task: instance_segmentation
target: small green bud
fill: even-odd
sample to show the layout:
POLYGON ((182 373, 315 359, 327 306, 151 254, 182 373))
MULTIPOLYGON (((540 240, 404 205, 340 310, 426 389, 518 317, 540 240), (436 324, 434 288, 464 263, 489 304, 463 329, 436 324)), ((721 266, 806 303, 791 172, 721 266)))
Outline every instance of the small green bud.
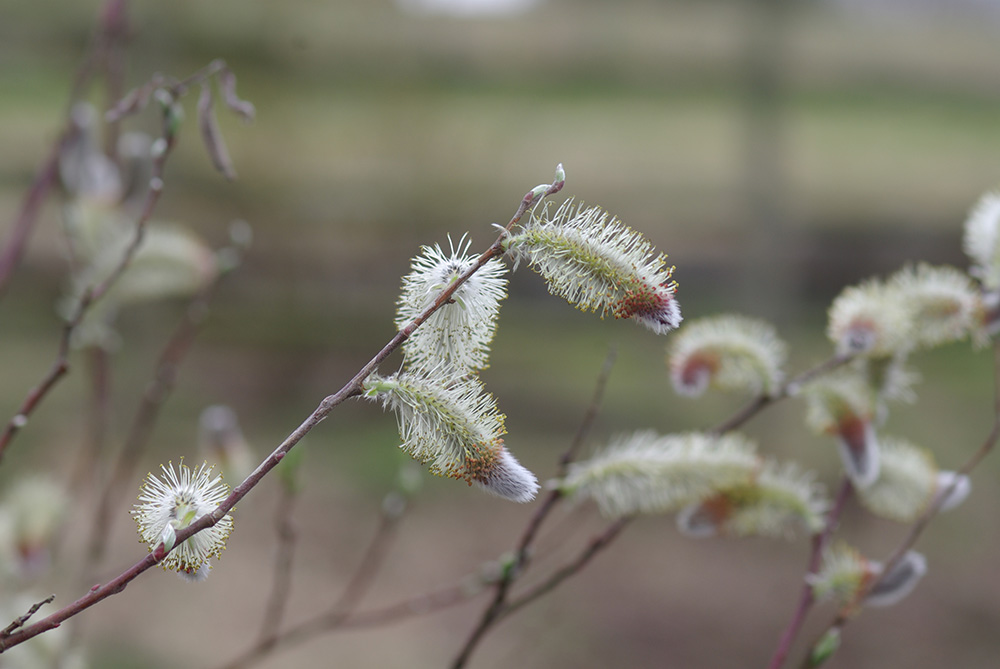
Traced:
POLYGON ((840 645, 840 630, 836 628, 831 628, 817 641, 810 654, 808 660, 808 667, 813 668, 819 667, 825 663, 838 649, 840 645))
POLYGON ((160 540, 163 545, 164 553, 167 553, 172 550, 176 542, 176 533, 172 521, 166 524, 161 534, 160 540))
POLYGON ((534 202, 545 195, 548 191, 551 186, 550 184, 540 184, 534 188, 530 192, 531 197, 530 201, 534 202))

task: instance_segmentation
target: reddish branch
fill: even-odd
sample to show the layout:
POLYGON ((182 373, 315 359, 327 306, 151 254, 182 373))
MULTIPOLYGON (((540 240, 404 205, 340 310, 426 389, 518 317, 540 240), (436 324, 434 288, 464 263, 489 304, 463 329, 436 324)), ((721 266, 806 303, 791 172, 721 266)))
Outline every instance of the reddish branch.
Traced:
MULTIPOLYGON (((863 585, 857 596, 857 601, 863 601, 898 564, 913 547, 939 511, 945 500, 952 494, 961 477, 957 476, 948 486, 938 492, 932 503, 913 524, 905 537, 885 562, 879 575, 863 585)), ((967 476, 994 450, 1000 438, 1000 339, 994 342, 994 400, 993 423, 987 436, 979 447, 956 473, 967 476)), ((810 647, 810 651, 804 659, 801 666, 805 668, 818 666, 812 660, 813 654, 821 640, 831 633, 838 633, 853 619, 851 614, 860 611, 860 607, 854 611, 840 613, 810 647)))
POLYGON ((794 395, 806 384, 816 378, 846 364, 855 358, 855 354, 838 354, 815 366, 803 372, 786 382, 773 394, 761 394, 754 398, 738 412, 714 428, 709 432, 715 434, 723 434, 739 427, 773 403, 794 395))
MULTIPOLYGON (((502 243, 512 227, 520 220, 531 205, 562 189, 565 182, 561 180, 554 183, 543 193, 537 195, 531 190, 525 195, 513 217, 499 237, 476 261, 473 265, 448 286, 428 308, 394 336, 360 371, 337 392, 323 399, 315 410, 212 512, 203 516, 187 527, 176 533, 176 547, 196 533, 216 524, 272 470, 297 443, 329 415, 332 410, 350 398, 361 394, 364 380, 423 323, 436 311, 449 301, 456 290, 492 258, 503 254, 502 243)), ((122 591, 129 582, 167 556, 160 545, 157 549, 107 584, 95 586, 88 594, 40 621, 0 640, 0 652, 23 642, 57 626, 109 596, 122 591)), ((193 78, 181 82, 190 85, 193 78)), ((86 293, 81 304, 88 301, 86 293)))
MULTIPOLYGON (((163 150, 158 150, 154 158, 148 193, 136 223, 133 236, 121 259, 110 274, 101 282, 84 290, 73 313, 64 327, 56 358, 49 371, 34 389, 30 391, 0 437, 0 460, 13 438, 27 423, 28 419, 39 403, 69 370, 68 355, 73 334, 92 306, 110 290, 127 269, 144 238, 146 225, 163 190, 162 174, 166 160, 176 141, 176 128, 171 116, 170 105, 166 105, 163 114, 163 131, 159 141, 163 150)), ((192 87, 214 76, 230 75, 225 81, 232 82, 231 73, 223 60, 216 60, 185 79, 177 81, 156 74, 148 83, 134 91, 107 114, 108 121, 114 123, 124 116, 142 109, 156 90, 163 90, 171 101, 176 101, 192 87)), ((246 117, 252 114, 252 108, 235 97, 235 92, 227 91, 227 104, 230 98, 238 113, 246 117)), ((58 150, 54 159, 58 163, 58 150)))
POLYGON ((836 527, 844 507, 853 492, 853 487, 849 479, 845 476, 842 481, 833 505, 828 512, 826 522, 821 532, 813 535, 806 573, 798 604, 792 618, 783 633, 767 669, 778 669, 783 665, 807 615, 815 600, 812 586, 809 582, 809 577, 818 573, 821 566, 823 554, 836 527))
POLYGON ((207 315, 209 302, 216 286, 217 277, 192 299, 160 355, 151 382, 147 385, 121 451, 116 460, 109 480, 102 490, 94 518, 94 522, 89 541, 88 558, 94 565, 102 558, 108 544, 112 525, 111 520, 112 511, 121 503, 126 486, 131 479, 166 399, 174 387, 181 363, 189 351, 207 315))
MULTIPOLYGON (((509 609, 508 598, 509 590, 513 583, 523 571, 529 559, 531 547, 543 522, 562 499, 562 491, 554 487, 529 521, 522 535, 511 563, 507 565, 496 585, 493 598, 481 616, 477 625, 471 632, 453 665, 455 667, 463 666, 481 639, 489 629, 509 609)), ((600 406, 606 385, 617 354, 616 349, 611 349, 599 375, 591 402, 569 447, 560 458, 557 473, 558 478, 565 475, 567 467, 573 460, 590 432, 600 406)))

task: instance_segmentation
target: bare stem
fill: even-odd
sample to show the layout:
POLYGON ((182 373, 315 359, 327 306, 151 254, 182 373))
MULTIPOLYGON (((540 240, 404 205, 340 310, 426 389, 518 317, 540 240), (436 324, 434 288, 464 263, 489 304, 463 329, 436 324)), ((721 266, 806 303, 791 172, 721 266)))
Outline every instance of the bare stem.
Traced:
POLYGON ((828 512, 825 525, 819 533, 813 535, 805 578, 797 607, 787 627, 783 633, 770 663, 767 669, 781 669, 808 613, 814 602, 813 590, 808 577, 817 574, 821 565, 823 552, 828 545, 831 537, 836 528, 843 509, 853 490, 850 480, 845 476, 843 478, 833 505, 828 512))
MULTIPOLYGON (((472 266, 446 287, 432 304, 400 331, 349 381, 337 392, 324 398, 313 412, 240 484, 230 494, 217 508, 176 533, 176 547, 196 533, 216 524, 272 470, 299 441, 315 428, 335 408, 347 400, 361 393, 364 382, 389 355, 393 352, 430 316, 450 300, 455 291, 492 258, 503 253, 502 243, 509 231, 520 219, 531 205, 560 190, 565 183, 561 180, 554 183, 538 197, 530 190, 522 199, 520 205, 503 232, 472 266)), ((0 640, 0 652, 19 644, 57 626, 109 596, 121 592, 130 581, 162 560, 168 552, 152 552, 106 585, 95 585, 87 595, 40 621, 0 640)), ((155 199, 151 196, 146 208, 150 209, 155 199)), ((143 221, 149 215, 144 213, 143 221)), ((68 349, 68 335, 65 339, 68 349)))
POLYGON ((265 618, 265 625, 256 644, 241 655, 225 665, 222 669, 244 669, 261 661, 280 648, 303 642, 339 628, 346 622, 369 589, 382 565, 387 554, 389 545, 401 516, 401 512, 384 508, 372 539, 364 553, 357 569, 336 601, 328 611, 282 632, 278 630, 290 589, 286 585, 280 585, 277 576, 268 609, 272 612, 265 618), (275 615, 274 609, 280 606, 282 613, 275 615))
MULTIPOLYGON (((512 562, 504 571, 500 579, 496 584, 493 598, 483 613, 477 625, 471 632, 453 666, 458 667, 463 666, 479 641, 494 623, 498 621, 508 607, 507 599, 510 587, 526 566, 530 556, 530 548, 543 522, 563 497, 560 488, 553 488, 530 520, 521 537, 512 562)), ((613 347, 609 351, 604 364, 598 377, 592 400, 570 445, 560 458, 556 476, 562 476, 589 434, 599 409, 610 374, 617 356, 617 350, 613 347)))
POLYGON ((120 505, 126 486, 131 479, 165 402, 174 387, 181 363, 189 351, 203 322, 207 316, 209 303, 217 283, 213 281, 202 289, 190 302, 182 318, 168 340, 158 359, 153 378, 146 387, 121 451, 115 461, 110 478, 103 488, 94 516, 94 522, 89 541, 88 558, 90 564, 96 564, 102 559, 109 542, 112 525, 111 518, 112 510, 120 505))
POLYGON ((0 638, 11 635, 10 634, 15 630, 23 626, 41 607, 54 601, 55 597, 54 594, 32 605, 26 613, 20 616, 13 621, 5 628, 0 633, 0 638))
POLYGON ((71 338, 93 304, 106 294, 126 270, 144 238, 145 227, 159 198, 163 188, 162 174, 165 161, 173 144, 173 133, 166 129, 164 135, 165 149, 154 161, 148 192, 142 211, 136 222, 132 239, 112 272, 102 281, 83 292, 72 315, 64 326, 56 357, 49 371, 35 388, 30 391, 16 414, 12 417, 0 438, 0 460, 16 434, 27 424, 29 416, 56 384, 69 370, 69 354, 71 338))
POLYGON ((813 367, 808 369, 784 383, 779 389, 772 394, 761 394, 754 398, 738 412, 712 429, 709 433, 718 434, 723 434, 741 426, 773 403, 796 394, 801 387, 815 378, 831 371, 851 361, 856 356, 852 354, 837 354, 813 367))
POLYGON ((291 592, 291 581, 294 556, 298 535, 292 517, 299 495, 294 483, 282 485, 275 520, 275 529, 278 539, 273 576, 273 584, 267 603, 257 645, 263 648, 273 646, 284 618, 291 592))
MULTIPOLYGON (((914 523, 899 545, 885 561, 881 572, 862 587, 857 596, 857 601, 862 602, 874 588, 878 586, 882 579, 893 570, 917 542, 930 523, 939 512, 943 503, 953 492, 959 481, 958 476, 949 485, 937 493, 933 501, 914 523)), ((994 396, 993 421, 990 431, 980 446, 956 472, 967 477, 994 449, 1000 439, 1000 340, 996 340, 993 347, 994 359, 994 396)), ((801 667, 813 667, 811 657, 818 644, 826 635, 834 632, 839 633, 861 609, 861 607, 850 607, 838 615, 810 647, 810 651, 804 659, 801 667)))
POLYGON ((591 560, 596 554, 611 544, 632 519, 632 517, 623 517, 614 521, 600 534, 592 538, 581 552, 574 560, 555 572, 547 579, 516 598, 511 600, 500 616, 504 618, 521 608, 550 592, 568 578, 580 572, 591 560))

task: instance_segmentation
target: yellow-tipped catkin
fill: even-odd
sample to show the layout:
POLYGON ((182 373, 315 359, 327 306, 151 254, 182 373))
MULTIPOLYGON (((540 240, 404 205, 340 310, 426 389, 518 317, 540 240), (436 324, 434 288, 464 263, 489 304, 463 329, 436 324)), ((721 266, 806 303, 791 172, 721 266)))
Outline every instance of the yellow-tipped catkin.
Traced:
MULTIPOLYGON (((403 345, 406 369, 427 371, 438 365, 448 365, 463 373, 479 371, 487 367, 490 344, 495 333, 500 304, 506 295, 506 267, 497 258, 489 261, 456 290, 450 301, 442 306, 414 331, 403 345)), ((412 260, 412 271, 403 280, 402 292, 399 298, 396 325, 401 330, 432 304, 441 291, 474 265, 477 257, 467 253, 471 242, 463 235, 456 247, 449 238, 450 253, 446 254, 439 245, 423 247, 421 254, 412 260)))
POLYGON ((585 208, 568 199, 550 216, 548 204, 517 232, 507 237, 504 243, 505 250, 518 262, 524 260, 544 277, 551 293, 563 298, 581 310, 597 312, 603 317, 609 313, 616 318, 630 318, 660 335, 678 327, 682 317, 675 296, 676 284, 671 278, 674 267, 668 265, 664 254, 657 254, 647 239, 597 207, 585 208))
POLYGON ((400 447, 421 463, 427 464, 431 473, 479 484, 488 491, 514 501, 525 502, 533 499, 538 489, 537 478, 505 450, 502 436, 505 432, 503 415, 497 411, 495 398, 485 390, 477 377, 460 377, 446 367, 433 369, 427 375, 408 372, 389 377, 371 376, 365 383, 365 397, 378 400, 396 413, 402 442, 400 447))

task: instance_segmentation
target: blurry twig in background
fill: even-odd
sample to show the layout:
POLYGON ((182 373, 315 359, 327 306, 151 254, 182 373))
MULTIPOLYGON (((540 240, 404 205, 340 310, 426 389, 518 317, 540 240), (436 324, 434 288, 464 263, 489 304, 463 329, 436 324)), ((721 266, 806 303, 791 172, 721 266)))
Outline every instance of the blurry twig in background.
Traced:
MULTIPOLYGON (((865 584, 858 596, 858 601, 863 601, 903 559, 909 550, 913 547, 959 483, 959 477, 955 477, 950 484, 937 492, 933 501, 914 523, 903 540, 886 561, 880 573, 865 584)), ((990 432, 979 447, 957 472, 961 475, 968 475, 990 454, 1000 440, 1000 341, 995 341, 993 346, 994 360, 994 402, 993 421, 990 432)), ((833 621, 812 645, 801 666, 805 669, 821 666, 830 655, 820 656, 817 652, 822 642, 830 638, 838 639, 843 628, 861 611, 861 607, 846 607, 833 621)), ((775 663, 774 668, 782 666, 775 663)))
MULTIPOLYGON (((214 510, 177 532, 173 539, 173 547, 180 546, 193 535, 215 525, 228 515, 235 505, 284 459, 289 451, 306 435, 328 416, 332 410, 347 400, 361 394, 364 381, 424 322, 451 299, 455 292, 490 260, 504 254, 503 243, 510 231, 531 206, 560 191, 565 182, 561 164, 553 184, 535 187, 523 196, 515 213, 492 245, 470 266, 449 284, 428 307, 403 328, 337 392, 324 398, 319 405, 239 486, 214 510)), ((57 627, 65 621, 109 597, 119 593, 134 579, 163 560, 170 552, 161 542, 155 550, 107 583, 95 585, 87 594, 38 622, 7 636, 0 636, 0 652, 57 627)), ((216 62, 175 86, 187 86, 218 71, 214 66, 222 61, 216 62)), ((126 113, 142 107, 146 103, 131 94, 116 113, 126 113)), ((63 368, 56 378, 65 373, 65 357, 69 339, 68 333, 60 350, 63 368)), ((156 201, 152 193, 162 189, 162 181, 157 188, 151 188, 150 200, 156 201)), ((25 420, 17 420, 17 428, 23 426, 25 420)), ((109 278, 117 278, 119 271, 109 278)))
MULTIPOLYGON (((71 104, 80 99, 89 83, 99 74, 103 73, 107 84, 107 94, 110 101, 117 101, 120 97, 124 71, 124 56, 123 49, 129 30, 127 15, 127 0, 108 0, 103 8, 95 35, 81 65, 77 68, 70 97, 71 104)), ((10 279, 19 264, 43 203, 49 192, 57 184, 59 177, 59 161, 65 147, 73 138, 76 129, 68 111, 64 128, 54 143, 49 155, 38 171, 23 201, 0 257, 0 298, 4 295, 10 279)), ((117 142, 118 123, 110 123, 106 142, 110 157, 117 142)))
POLYGON ((88 559, 91 565, 96 565, 102 558, 107 547, 113 523, 111 517, 112 511, 119 507, 126 487, 132 477, 166 399, 174 387, 181 362, 189 351, 208 313, 208 306, 218 281, 218 276, 192 299, 175 329, 159 356, 152 379, 144 392, 123 446, 114 463, 109 479, 102 487, 99 501, 95 511, 88 552, 88 559))
POLYGON ((775 393, 762 393, 753 399, 742 409, 709 431, 710 434, 720 435, 733 430, 741 426, 761 411, 773 403, 794 395, 808 382, 846 364, 856 357, 854 354, 836 354, 830 358, 802 372, 782 385, 775 393))
POLYGON ((842 479, 836 498, 827 515, 826 522, 821 532, 814 534, 811 541, 811 548, 808 560, 805 580, 802 586, 799 602, 787 628, 783 632, 771 661, 768 665, 769 669, 779 669, 784 663, 793 643, 799 632, 808 612, 816 600, 809 577, 818 573, 821 565, 824 549, 829 545, 830 539, 838 524, 840 516, 853 491, 853 486, 846 474, 842 479))
MULTIPOLYGON (((355 609, 371 586, 387 555, 391 540, 407 505, 406 499, 400 493, 389 493, 383 501, 378 526, 356 569, 341 594, 328 611, 282 631, 279 630, 290 593, 291 551, 294 545, 294 538, 286 538, 289 499, 294 494, 285 488, 279 508, 278 524, 281 541, 276 561, 274 585, 269 599, 263 627, 257 643, 237 658, 224 665, 224 669, 240 669, 257 663, 279 649, 301 643, 343 627, 352 618, 355 609)), ((407 606, 403 604, 392 610, 406 611, 407 606)), ((393 622, 395 616, 387 615, 384 622, 393 622)), ((424 612, 413 606, 411 614, 424 612)), ((464 600, 447 598, 449 602, 458 603, 464 600)))
MULTIPOLYGON (((38 385, 30 391, 17 413, 10 421, 0 439, 0 459, 15 435, 26 424, 31 413, 52 388, 69 370, 68 355, 73 334, 93 304, 102 298, 115 284, 128 267, 143 241, 146 226, 163 189, 162 174, 166 160, 175 144, 183 113, 178 101, 192 86, 208 81, 213 77, 219 77, 227 105, 247 121, 253 117, 253 106, 235 97, 234 85, 235 79, 224 61, 216 60, 183 80, 175 80, 158 75, 126 96, 105 116, 111 124, 144 108, 154 96, 162 107, 162 134, 152 145, 152 174, 149 180, 149 189, 136 222, 133 236, 118 263, 106 278, 84 290, 64 328, 56 359, 49 371, 38 385)), ((56 151, 51 178, 55 178, 58 155, 56 151)))
MULTIPOLYGON (((531 547, 543 522, 563 497, 560 489, 554 488, 530 520, 509 563, 505 565, 501 577, 495 586, 494 596, 489 605, 483 613, 477 626, 473 629, 452 666, 460 667, 465 665, 478 643, 488 630, 509 608, 507 597, 513 581, 520 576, 529 559, 531 547)), ((563 476, 591 430, 602 400, 608 379, 617 356, 617 349, 613 346, 609 351, 603 366, 598 376, 592 400, 585 413, 577 432, 568 448, 560 458, 556 476, 563 476)))
MULTIPOLYGON (((300 473, 300 457, 286 457, 282 465, 280 493, 275 518, 275 530, 278 542, 276 549, 271 593, 268 598, 256 648, 267 649, 274 645, 283 622, 291 592, 291 580, 295 549, 298 536, 292 517, 301 492, 300 473)), ((301 451, 292 452, 301 456, 301 451)))

